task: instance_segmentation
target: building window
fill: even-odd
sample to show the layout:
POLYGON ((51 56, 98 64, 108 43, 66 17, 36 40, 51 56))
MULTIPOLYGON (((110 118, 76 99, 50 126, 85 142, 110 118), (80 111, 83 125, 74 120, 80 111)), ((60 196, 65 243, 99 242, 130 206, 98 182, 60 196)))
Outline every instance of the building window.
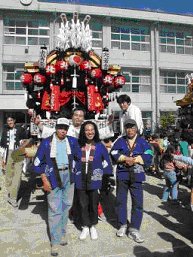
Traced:
POLYGON ((94 49, 98 48, 102 48, 102 34, 103 36, 102 29, 102 24, 98 23, 91 23, 90 27, 92 31, 92 48, 94 49))
POLYGON ((4 21, 4 44, 8 45, 12 44, 13 45, 43 45, 49 45, 49 39, 50 31, 49 24, 46 20, 42 20, 26 21, 25 19, 21 20, 12 19, 7 17, 4 21))
POLYGON ((123 92, 143 93, 150 93, 151 91, 151 71, 147 70, 133 70, 127 67, 122 67, 122 71, 123 77, 124 75, 126 79, 126 83, 121 90, 123 92))
POLYGON ((152 127, 152 112, 150 111, 142 111, 142 118, 144 126, 144 129, 148 129, 146 128, 151 129, 152 127))
POLYGON ((24 91, 22 84, 20 80, 21 74, 23 73, 24 69, 24 64, 3 64, 3 92, 6 93, 22 93, 23 95, 23 89, 24 91))
POLYGON ((178 94, 182 94, 186 93, 187 87, 187 82, 185 77, 187 73, 185 72, 181 72, 165 71, 161 71, 160 74, 160 93, 167 93, 178 94))
POLYGON ((133 25, 129 26, 119 25, 121 26, 112 26, 111 29, 111 48, 114 49, 124 49, 129 50, 146 51, 150 51, 150 32, 148 27, 143 27, 131 26, 133 25))
POLYGON ((184 30, 186 29, 180 31, 173 29, 162 28, 160 32, 159 39, 160 51, 162 52, 166 52, 178 54, 193 54, 193 40, 192 29, 191 29, 188 31, 184 30))

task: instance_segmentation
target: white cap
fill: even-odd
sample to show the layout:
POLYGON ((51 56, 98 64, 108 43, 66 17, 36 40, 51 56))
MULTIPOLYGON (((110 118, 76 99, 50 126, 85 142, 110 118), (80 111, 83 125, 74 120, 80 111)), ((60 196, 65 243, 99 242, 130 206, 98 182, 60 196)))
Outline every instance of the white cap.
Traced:
POLYGON ((61 127, 63 127, 63 124, 65 126, 69 126, 70 124, 69 120, 66 118, 58 118, 56 122, 56 128, 61 127))

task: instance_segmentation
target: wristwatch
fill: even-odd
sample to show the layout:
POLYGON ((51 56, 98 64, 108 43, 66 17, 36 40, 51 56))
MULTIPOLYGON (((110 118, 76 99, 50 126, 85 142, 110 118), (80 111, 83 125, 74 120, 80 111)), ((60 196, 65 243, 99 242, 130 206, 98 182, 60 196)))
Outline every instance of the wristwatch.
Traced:
POLYGON ((33 0, 20 0, 21 4, 26 5, 30 5, 31 4, 33 0))

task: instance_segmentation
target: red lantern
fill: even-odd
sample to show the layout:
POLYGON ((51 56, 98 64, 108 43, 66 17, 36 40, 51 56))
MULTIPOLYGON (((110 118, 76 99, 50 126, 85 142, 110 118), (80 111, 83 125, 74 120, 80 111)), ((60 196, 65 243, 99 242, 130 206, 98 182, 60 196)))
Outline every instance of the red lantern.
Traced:
POLYGON ((124 76, 117 76, 114 80, 114 87, 117 88, 121 87, 125 84, 126 80, 124 76))
POLYGON ((20 80, 24 85, 28 85, 32 83, 33 78, 31 74, 29 73, 23 73, 20 78, 20 80))
POLYGON ((102 77, 102 73, 101 69, 97 68, 95 70, 94 68, 91 72, 91 77, 96 78, 101 78, 102 77))
POLYGON ((51 75, 56 73, 56 70, 54 65, 47 65, 46 68, 46 73, 47 75, 51 75))
POLYGON ((41 85, 46 83, 46 77, 43 75, 39 73, 38 73, 34 75, 34 83, 38 85, 38 84, 41 85))
POLYGON ((78 55, 71 55, 69 58, 69 62, 71 66, 79 66, 82 61, 82 58, 78 55))
POLYGON ((88 71, 92 69, 91 68, 90 62, 85 60, 86 61, 83 61, 80 65, 80 70, 88 71))
POLYGON ((68 69, 68 63, 67 62, 62 60, 58 60, 55 65, 56 72, 63 71, 68 69))
POLYGON ((113 76, 111 75, 106 75, 103 80, 104 85, 108 85, 106 86, 111 85, 112 85, 113 81, 113 76))

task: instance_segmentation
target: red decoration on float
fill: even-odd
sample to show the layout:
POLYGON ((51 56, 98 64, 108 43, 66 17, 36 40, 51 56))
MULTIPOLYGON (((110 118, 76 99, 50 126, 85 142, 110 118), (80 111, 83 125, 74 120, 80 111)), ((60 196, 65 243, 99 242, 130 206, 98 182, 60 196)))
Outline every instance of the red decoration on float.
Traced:
POLYGON ((51 75, 56 73, 56 69, 54 65, 47 65, 46 68, 46 73, 47 75, 51 75))
POLYGON ((58 60, 55 65, 56 72, 67 70, 69 65, 68 66, 68 62, 62 60, 58 60))
POLYGON ((82 58, 78 55, 71 55, 69 58, 69 64, 72 66, 79 66, 82 61, 82 58))
POLYGON ((87 88, 87 94, 88 110, 91 111, 95 111, 97 113, 103 110, 104 109, 104 105, 102 101, 102 100, 101 96, 98 91, 97 93, 94 85, 89 85, 87 88))
POLYGON ((114 80, 114 87, 117 88, 121 87, 125 84, 126 80, 127 79, 123 76, 117 76, 114 80))
POLYGON ((44 91, 42 99, 41 108, 41 109, 46 111, 50 111, 50 94, 46 91, 44 91))
POLYGON ((108 85, 106 86, 111 85, 112 85, 113 81, 113 76, 111 75, 106 75, 103 80, 104 85, 108 85))
POLYGON ((46 77, 43 75, 39 73, 38 73, 34 75, 34 83, 37 84, 41 84, 41 85, 46 83, 46 77))
POLYGON ((60 94, 60 106, 62 106, 69 102, 73 97, 77 98, 84 106, 86 103, 86 98, 84 92, 78 91, 62 91, 60 94))
POLYGON ((55 85, 51 84, 50 87, 51 89, 50 102, 51 111, 59 112, 60 110, 60 104, 59 100, 60 94, 60 87, 57 85, 55 85))
POLYGON ((91 66, 89 61, 86 60, 84 61, 80 64, 80 70, 88 71, 91 70, 91 66))
POLYGON ((91 77, 96 78, 101 78, 102 77, 102 73, 101 69, 97 68, 95 70, 94 68, 91 72, 91 77))
POLYGON ((31 84, 33 79, 32 75, 28 73, 23 73, 20 78, 20 81, 25 85, 31 84))

